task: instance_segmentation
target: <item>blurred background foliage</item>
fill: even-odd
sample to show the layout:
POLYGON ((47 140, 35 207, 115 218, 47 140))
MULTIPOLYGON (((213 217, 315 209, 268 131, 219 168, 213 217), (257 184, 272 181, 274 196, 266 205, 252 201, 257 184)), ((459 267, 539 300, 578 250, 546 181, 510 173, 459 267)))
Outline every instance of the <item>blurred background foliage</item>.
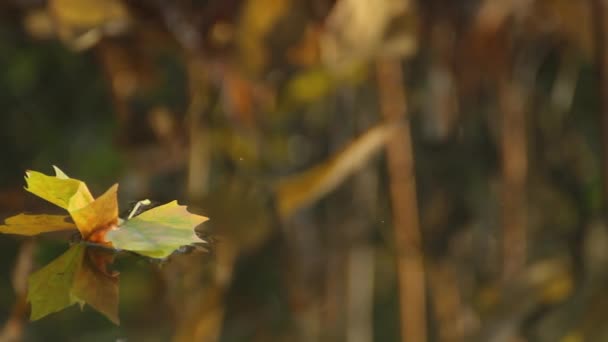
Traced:
POLYGON ((600 0, 428 0, 187 0, 165 1, 121 0, 8 0, 0 2, 0 153, 0 217, 49 209, 22 190, 25 169, 48 171, 57 164, 71 176, 85 180, 95 195, 118 180, 122 207, 145 197, 161 202, 177 199, 211 219, 200 231, 211 242, 209 250, 177 254, 159 263, 133 256, 121 256, 114 267, 121 272, 119 327, 91 310, 72 308, 30 324, 24 294, 27 275, 65 250, 64 235, 28 239, 0 236, 0 312, 3 341, 105 341, 110 340, 173 341, 607 341, 608 236, 605 213, 608 196, 608 71, 606 5, 600 0))

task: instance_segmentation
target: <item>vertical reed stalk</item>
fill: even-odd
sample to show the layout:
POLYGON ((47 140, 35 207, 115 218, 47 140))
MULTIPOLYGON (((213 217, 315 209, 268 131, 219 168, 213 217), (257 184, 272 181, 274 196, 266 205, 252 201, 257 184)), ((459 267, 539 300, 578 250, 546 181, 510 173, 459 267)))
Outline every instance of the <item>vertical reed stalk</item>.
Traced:
POLYGON ((421 240, 416 193, 416 188, 412 142, 408 120, 403 120, 407 114, 406 92, 402 72, 402 68, 398 60, 385 60, 377 62, 377 77, 379 92, 379 100, 382 113, 385 119, 399 124, 399 129, 390 139, 387 146, 388 169, 390 180, 390 187, 395 235, 395 244, 397 251, 398 283, 400 300, 400 320, 402 332, 402 341, 413 342, 422 342, 427 341, 425 273, 421 248, 421 240))

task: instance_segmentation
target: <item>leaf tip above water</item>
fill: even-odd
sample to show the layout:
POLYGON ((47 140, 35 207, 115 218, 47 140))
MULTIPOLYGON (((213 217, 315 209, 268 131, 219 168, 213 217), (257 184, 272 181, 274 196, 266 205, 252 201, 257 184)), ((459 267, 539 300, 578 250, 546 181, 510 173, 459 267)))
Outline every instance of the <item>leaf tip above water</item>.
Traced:
POLYGON ((53 165, 52 166, 55 172, 56 177, 62 179, 68 179, 69 177, 60 169, 57 166, 53 165))

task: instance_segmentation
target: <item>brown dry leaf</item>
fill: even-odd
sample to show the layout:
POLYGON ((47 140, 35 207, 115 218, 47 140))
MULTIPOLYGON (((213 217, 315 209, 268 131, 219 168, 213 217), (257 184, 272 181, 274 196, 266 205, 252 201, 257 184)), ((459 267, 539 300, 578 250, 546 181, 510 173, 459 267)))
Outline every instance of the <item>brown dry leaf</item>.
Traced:
POLYGON ((353 142, 341 152, 324 164, 318 165, 309 170, 280 181, 276 189, 280 216, 284 218, 288 217, 297 210, 312 203, 334 189, 349 176, 358 170, 377 152, 383 147, 395 128, 394 124, 382 124, 372 128, 353 142))
POLYGON ((69 216, 63 215, 34 215, 21 214, 5 219, 5 225, 0 225, 0 232, 8 234, 16 234, 30 236, 48 232, 59 231, 71 229, 76 229, 76 226, 72 223, 65 221, 69 216))

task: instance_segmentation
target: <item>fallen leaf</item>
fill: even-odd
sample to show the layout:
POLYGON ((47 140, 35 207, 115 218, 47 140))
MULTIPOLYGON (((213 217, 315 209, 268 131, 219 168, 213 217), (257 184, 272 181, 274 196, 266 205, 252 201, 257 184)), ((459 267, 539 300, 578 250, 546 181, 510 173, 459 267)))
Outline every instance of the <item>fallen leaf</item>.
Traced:
POLYGON ((117 196, 118 184, 115 184, 102 195, 86 206, 70 213, 83 238, 92 242, 104 242, 103 235, 106 231, 116 226, 118 222, 118 207, 117 196))
POLYGON ((5 221, 5 225, 0 225, 0 232, 8 234, 16 234, 30 236, 48 232, 72 229, 76 229, 76 226, 72 223, 65 221, 69 216, 63 215, 34 215, 20 214, 6 219, 5 221))
POLYGON ((26 190, 56 205, 69 211, 75 211, 93 202, 94 200, 85 183, 79 180, 70 178, 62 178, 67 176, 62 172, 56 177, 48 176, 36 171, 26 171, 26 181, 27 185, 26 190))
MULTIPOLYGON (((30 236, 46 232, 77 228, 85 241, 133 252, 155 258, 165 258, 182 246, 204 241, 195 234, 194 227, 209 219, 202 216, 189 213, 186 206, 180 206, 176 201, 151 209, 131 218, 136 212, 136 208, 126 221, 119 220, 117 194, 118 184, 113 185, 102 195, 95 200, 84 182, 71 178, 54 165, 55 176, 48 176, 35 171, 26 172, 27 190, 36 195, 67 210, 75 223, 66 222, 67 215, 32 215, 20 214, 6 219, 4 225, 0 225, 0 232, 30 236)), ((83 306, 88 304, 113 322, 119 325, 118 310, 118 275, 107 271, 107 267, 113 260, 114 253, 97 249, 87 249, 84 244, 76 244, 63 254, 28 278, 28 290, 27 299, 31 304, 31 320, 36 320, 77 303, 83 306)), ((146 200, 138 202, 137 208, 151 202, 146 200)))
POLYGON ((142 213, 134 218, 123 221, 118 218, 117 184, 113 185, 102 195, 96 199, 91 195, 85 183, 79 180, 71 178, 58 168, 53 165, 56 176, 48 176, 35 171, 26 172, 27 190, 40 197, 65 209, 70 213, 75 225, 65 221, 65 216, 43 215, 18 215, 7 219, 5 225, 0 225, 0 232, 25 235, 35 235, 43 232, 76 228, 80 231, 82 238, 86 241, 120 249, 132 251, 142 255, 157 258, 164 258, 180 247, 191 243, 204 242, 194 234, 194 228, 208 218, 189 213, 185 206, 179 206, 175 201, 142 213))
POLYGON ((93 242, 104 243, 104 237, 105 231, 114 227, 118 222, 117 183, 113 186, 97 199, 94 199, 84 182, 69 177, 62 170, 55 166, 53 166, 56 176, 48 176, 35 171, 28 171, 26 179, 28 187, 25 189, 36 195, 67 210, 70 214, 82 236, 86 240, 93 242))
POLYGON ((208 218, 187 212, 186 206, 179 206, 176 200, 169 203, 152 209, 124 222, 116 229, 108 231, 106 235, 107 240, 116 248, 132 251, 139 254, 155 258, 164 258, 168 256, 175 250, 182 246, 203 241, 193 232, 196 226, 208 220, 208 218))

